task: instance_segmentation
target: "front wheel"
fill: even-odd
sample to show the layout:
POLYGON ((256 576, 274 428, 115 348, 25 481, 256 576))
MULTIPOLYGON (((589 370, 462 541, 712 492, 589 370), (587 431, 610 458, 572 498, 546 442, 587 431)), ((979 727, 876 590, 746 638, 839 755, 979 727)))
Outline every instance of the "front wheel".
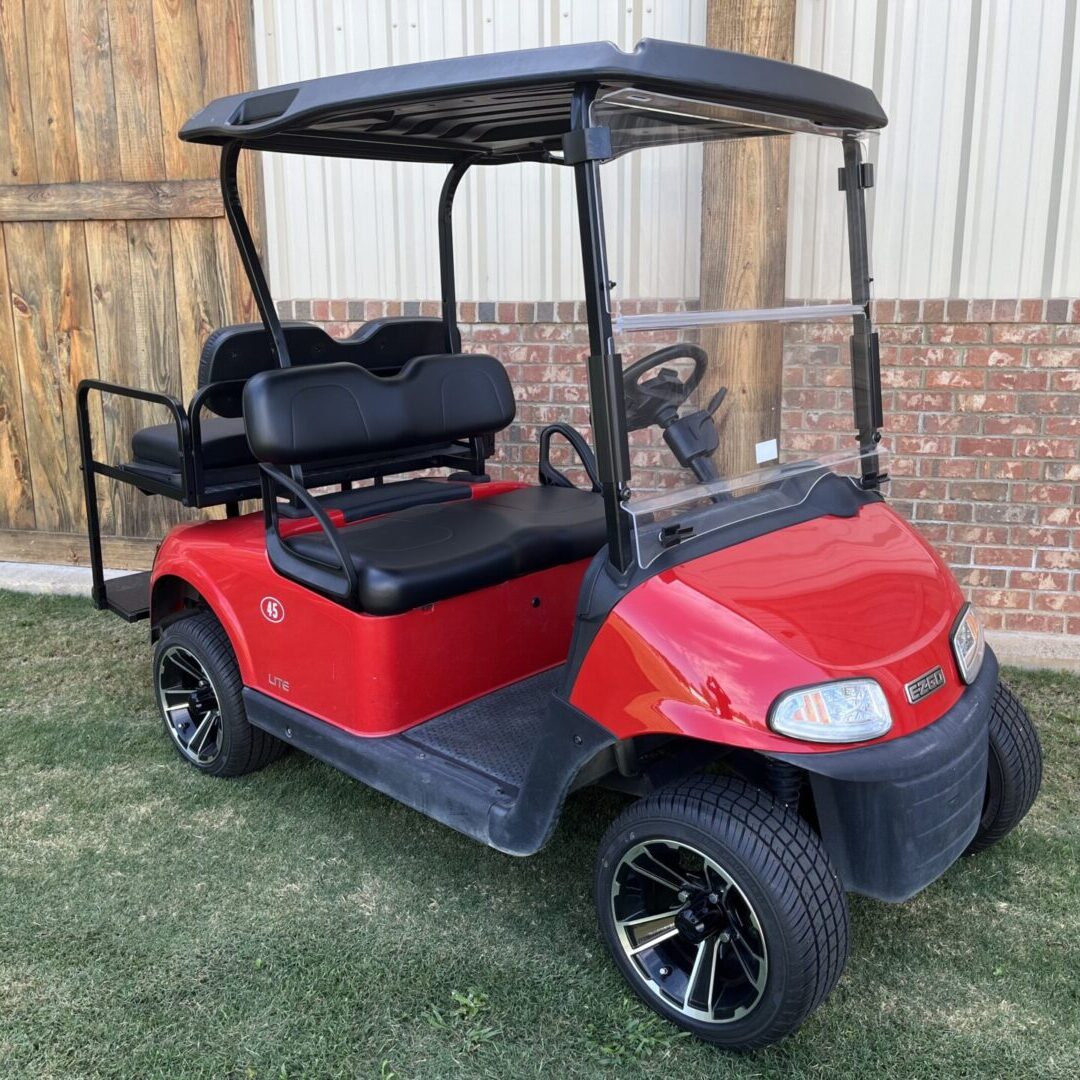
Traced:
POLYGON ((975 854, 999 842, 1022 820, 1034 802, 1041 785, 1042 775, 1042 753, 1037 731, 1026 710, 1004 683, 999 683, 990 721, 987 783, 982 814, 978 830, 965 853, 975 854))
POLYGON ((832 990, 844 968, 849 948, 849 918, 845 894, 819 838, 796 813, 762 790, 733 777, 701 776, 632 804, 614 823, 601 843, 594 885, 599 921, 615 962, 636 993, 659 1014, 705 1040, 733 1049, 753 1049, 773 1043, 795 1030, 832 990))

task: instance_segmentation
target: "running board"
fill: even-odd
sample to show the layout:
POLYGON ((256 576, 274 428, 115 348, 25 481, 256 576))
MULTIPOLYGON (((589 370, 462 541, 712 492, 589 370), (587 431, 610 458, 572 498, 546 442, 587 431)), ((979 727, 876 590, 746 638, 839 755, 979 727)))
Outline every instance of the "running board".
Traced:
POLYGON ((555 694, 564 670, 560 668, 518 682, 393 736, 360 737, 246 687, 242 694, 250 723, 383 793, 472 838, 509 854, 526 855, 537 852, 549 837, 575 776, 596 754, 616 741, 611 734, 555 694))

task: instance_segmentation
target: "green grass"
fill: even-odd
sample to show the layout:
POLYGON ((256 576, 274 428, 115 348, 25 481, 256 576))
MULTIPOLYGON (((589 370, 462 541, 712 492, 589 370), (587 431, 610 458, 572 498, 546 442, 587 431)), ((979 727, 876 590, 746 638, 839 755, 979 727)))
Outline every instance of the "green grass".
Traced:
POLYGON ((1044 793, 1026 822, 999 848, 960 864, 913 902, 894 907, 853 899, 853 956, 836 992, 798 1034, 765 1053, 735 1058, 678 1035, 629 996, 599 940, 588 894, 595 845, 621 800, 596 790, 572 797, 553 843, 537 857, 520 861, 488 850, 296 753, 242 781, 206 780, 181 762, 162 733, 149 693, 146 625, 131 628, 81 602, 0 594, 0 969, 0 1076, 471 1077, 1076 1077, 1080 1062, 1080 680, 1063 675, 1011 673, 1009 678, 1041 726, 1047 762, 1044 793))

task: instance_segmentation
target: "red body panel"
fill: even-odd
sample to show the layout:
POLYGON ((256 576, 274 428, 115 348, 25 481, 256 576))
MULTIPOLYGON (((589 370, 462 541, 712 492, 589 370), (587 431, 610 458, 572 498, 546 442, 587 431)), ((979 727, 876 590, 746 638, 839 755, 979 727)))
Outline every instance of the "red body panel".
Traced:
MULTIPOLYGON (((578 594, 588 560, 544 571, 398 615, 376 617, 354 612, 278 575, 268 563, 261 513, 238 518, 180 526, 167 536, 155 561, 153 585, 175 576, 196 589, 220 619, 234 647, 244 684, 358 735, 387 735, 413 725, 498 688, 566 661, 578 594), (282 618, 271 622, 264 610, 282 618)), ((477 485, 474 494, 480 498, 515 485, 477 485)))
MULTIPOLYGON (((646 580, 621 599, 596 636, 576 678, 570 702, 621 738, 650 733, 678 733, 734 746, 793 752, 831 751, 836 744, 807 743, 772 734, 767 725, 768 708, 779 694, 795 687, 862 674, 880 681, 895 717, 889 740, 934 722, 963 691, 947 636, 963 600, 957 585, 931 548, 884 504, 873 504, 851 518, 821 517, 686 562, 646 580), (905 699, 904 684, 939 665, 946 674, 946 686, 912 707, 905 699)), ((262 516, 256 515, 178 527, 165 539, 155 564, 154 585, 176 577, 196 588, 228 632, 246 685, 360 736, 393 734, 512 682, 562 663, 567 657, 580 585, 588 560, 530 575, 395 616, 368 616, 348 609, 276 574, 266 557, 262 516)), ((484 497, 520 484, 476 485, 473 497, 484 497)))
POLYGON ((802 742, 771 733, 766 723, 769 707, 780 693, 801 686, 860 675, 875 677, 886 693, 894 719, 892 730, 876 742, 898 737, 932 723, 955 702, 963 690, 947 638, 963 599, 953 577, 930 547, 884 504, 873 504, 852 518, 820 517, 681 564, 644 582, 621 600, 598 633, 577 677, 570 702, 623 738, 653 731, 679 733, 731 745, 791 752, 836 750, 836 745, 802 742), (946 675, 947 685, 914 706, 907 703, 903 685, 939 665, 946 675))

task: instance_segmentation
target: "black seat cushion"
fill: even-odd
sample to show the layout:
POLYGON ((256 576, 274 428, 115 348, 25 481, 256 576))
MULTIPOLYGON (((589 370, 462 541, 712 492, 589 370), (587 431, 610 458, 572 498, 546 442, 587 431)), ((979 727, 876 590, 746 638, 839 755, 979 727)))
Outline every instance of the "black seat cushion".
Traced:
MULTIPOLYGON (((528 487, 489 497, 432 506, 418 506, 338 530, 360 579, 356 605, 364 612, 381 615, 395 614, 540 570, 593 556, 606 541, 603 499, 599 495, 575 489, 550 487, 528 487)), ((321 531, 288 538, 287 543, 296 554, 330 568, 339 565, 328 541, 321 531)))
MULTIPOLYGON (((208 417, 203 419, 201 427, 201 439, 204 467, 208 469, 238 467, 256 464, 249 448, 242 419, 208 417)), ((135 459, 170 466, 177 469, 181 468, 181 458, 175 423, 169 423, 140 429, 132 436, 132 454, 135 459)))

